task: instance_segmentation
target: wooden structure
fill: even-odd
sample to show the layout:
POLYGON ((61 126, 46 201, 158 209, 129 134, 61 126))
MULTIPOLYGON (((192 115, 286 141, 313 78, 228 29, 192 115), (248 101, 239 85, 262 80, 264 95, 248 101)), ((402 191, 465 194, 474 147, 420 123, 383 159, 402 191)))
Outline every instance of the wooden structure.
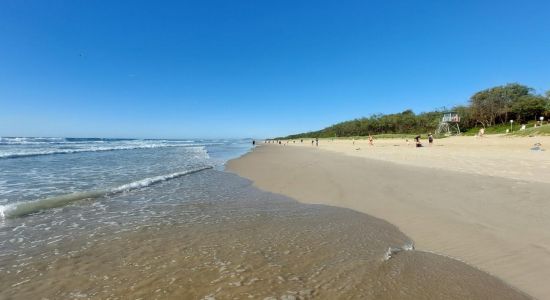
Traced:
POLYGON ((460 121, 460 117, 457 112, 445 112, 443 115, 441 120, 437 128, 436 133, 438 135, 460 135, 460 130, 459 125, 460 121))

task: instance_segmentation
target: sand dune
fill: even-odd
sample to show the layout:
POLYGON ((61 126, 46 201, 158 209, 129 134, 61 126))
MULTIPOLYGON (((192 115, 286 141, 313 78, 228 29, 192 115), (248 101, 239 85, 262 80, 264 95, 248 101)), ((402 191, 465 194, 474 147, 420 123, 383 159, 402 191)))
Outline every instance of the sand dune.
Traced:
POLYGON ((287 195, 307 203, 319 203, 350 208, 390 221, 415 240, 417 248, 450 256, 468 263, 505 280, 512 285, 540 299, 550 299, 550 287, 546 283, 550 275, 550 191, 549 152, 536 152, 528 149, 535 140, 550 146, 548 138, 508 138, 491 136, 482 140, 466 137, 437 140, 435 146, 417 149, 401 140, 378 140, 373 147, 365 141, 357 141, 353 146, 351 141, 320 141, 319 149, 306 142, 286 146, 270 145, 259 147, 251 153, 228 164, 228 169, 253 180, 259 188, 287 195))

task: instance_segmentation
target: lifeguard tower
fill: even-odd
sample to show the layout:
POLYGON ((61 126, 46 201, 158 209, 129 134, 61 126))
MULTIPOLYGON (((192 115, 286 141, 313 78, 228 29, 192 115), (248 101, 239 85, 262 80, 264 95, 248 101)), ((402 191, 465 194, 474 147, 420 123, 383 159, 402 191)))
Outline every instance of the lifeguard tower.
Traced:
POLYGON ((445 112, 443 115, 441 120, 436 131, 437 136, 438 135, 442 135, 441 134, 449 136, 450 135, 460 135, 460 130, 459 125, 460 121, 460 117, 457 112, 445 112))

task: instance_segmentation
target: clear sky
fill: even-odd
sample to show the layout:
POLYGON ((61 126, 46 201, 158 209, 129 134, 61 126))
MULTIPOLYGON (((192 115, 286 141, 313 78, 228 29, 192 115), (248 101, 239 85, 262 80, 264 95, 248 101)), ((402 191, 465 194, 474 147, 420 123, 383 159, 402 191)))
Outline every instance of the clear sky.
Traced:
POLYGON ((144 1, 36 1, 2 0, 0 4, 0 136, 167 137, 269 137, 317 129, 345 120, 377 113, 392 113, 410 108, 417 112, 466 103, 471 95, 478 90, 511 82, 524 83, 541 93, 550 88, 550 0, 502 1, 441 0, 423 1, 297 1, 144 1))

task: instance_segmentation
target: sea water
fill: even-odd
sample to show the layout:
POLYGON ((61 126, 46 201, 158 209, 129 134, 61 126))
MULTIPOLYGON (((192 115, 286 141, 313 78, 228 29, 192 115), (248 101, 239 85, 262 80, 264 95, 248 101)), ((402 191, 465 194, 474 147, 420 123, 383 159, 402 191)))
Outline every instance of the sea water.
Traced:
POLYGON ((351 210, 317 205, 305 205, 288 198, 258 190, 247 180, 223 171, 224 162, 252 150, 250 140, 196 140, 80 139, 58 138, 1 138, 0 146, 0 299, 307 299, 311 298, 330 299, 523 299, 527 297, 487 274, 452 259, 413 250, 413 241, 389 223, 351 210))

